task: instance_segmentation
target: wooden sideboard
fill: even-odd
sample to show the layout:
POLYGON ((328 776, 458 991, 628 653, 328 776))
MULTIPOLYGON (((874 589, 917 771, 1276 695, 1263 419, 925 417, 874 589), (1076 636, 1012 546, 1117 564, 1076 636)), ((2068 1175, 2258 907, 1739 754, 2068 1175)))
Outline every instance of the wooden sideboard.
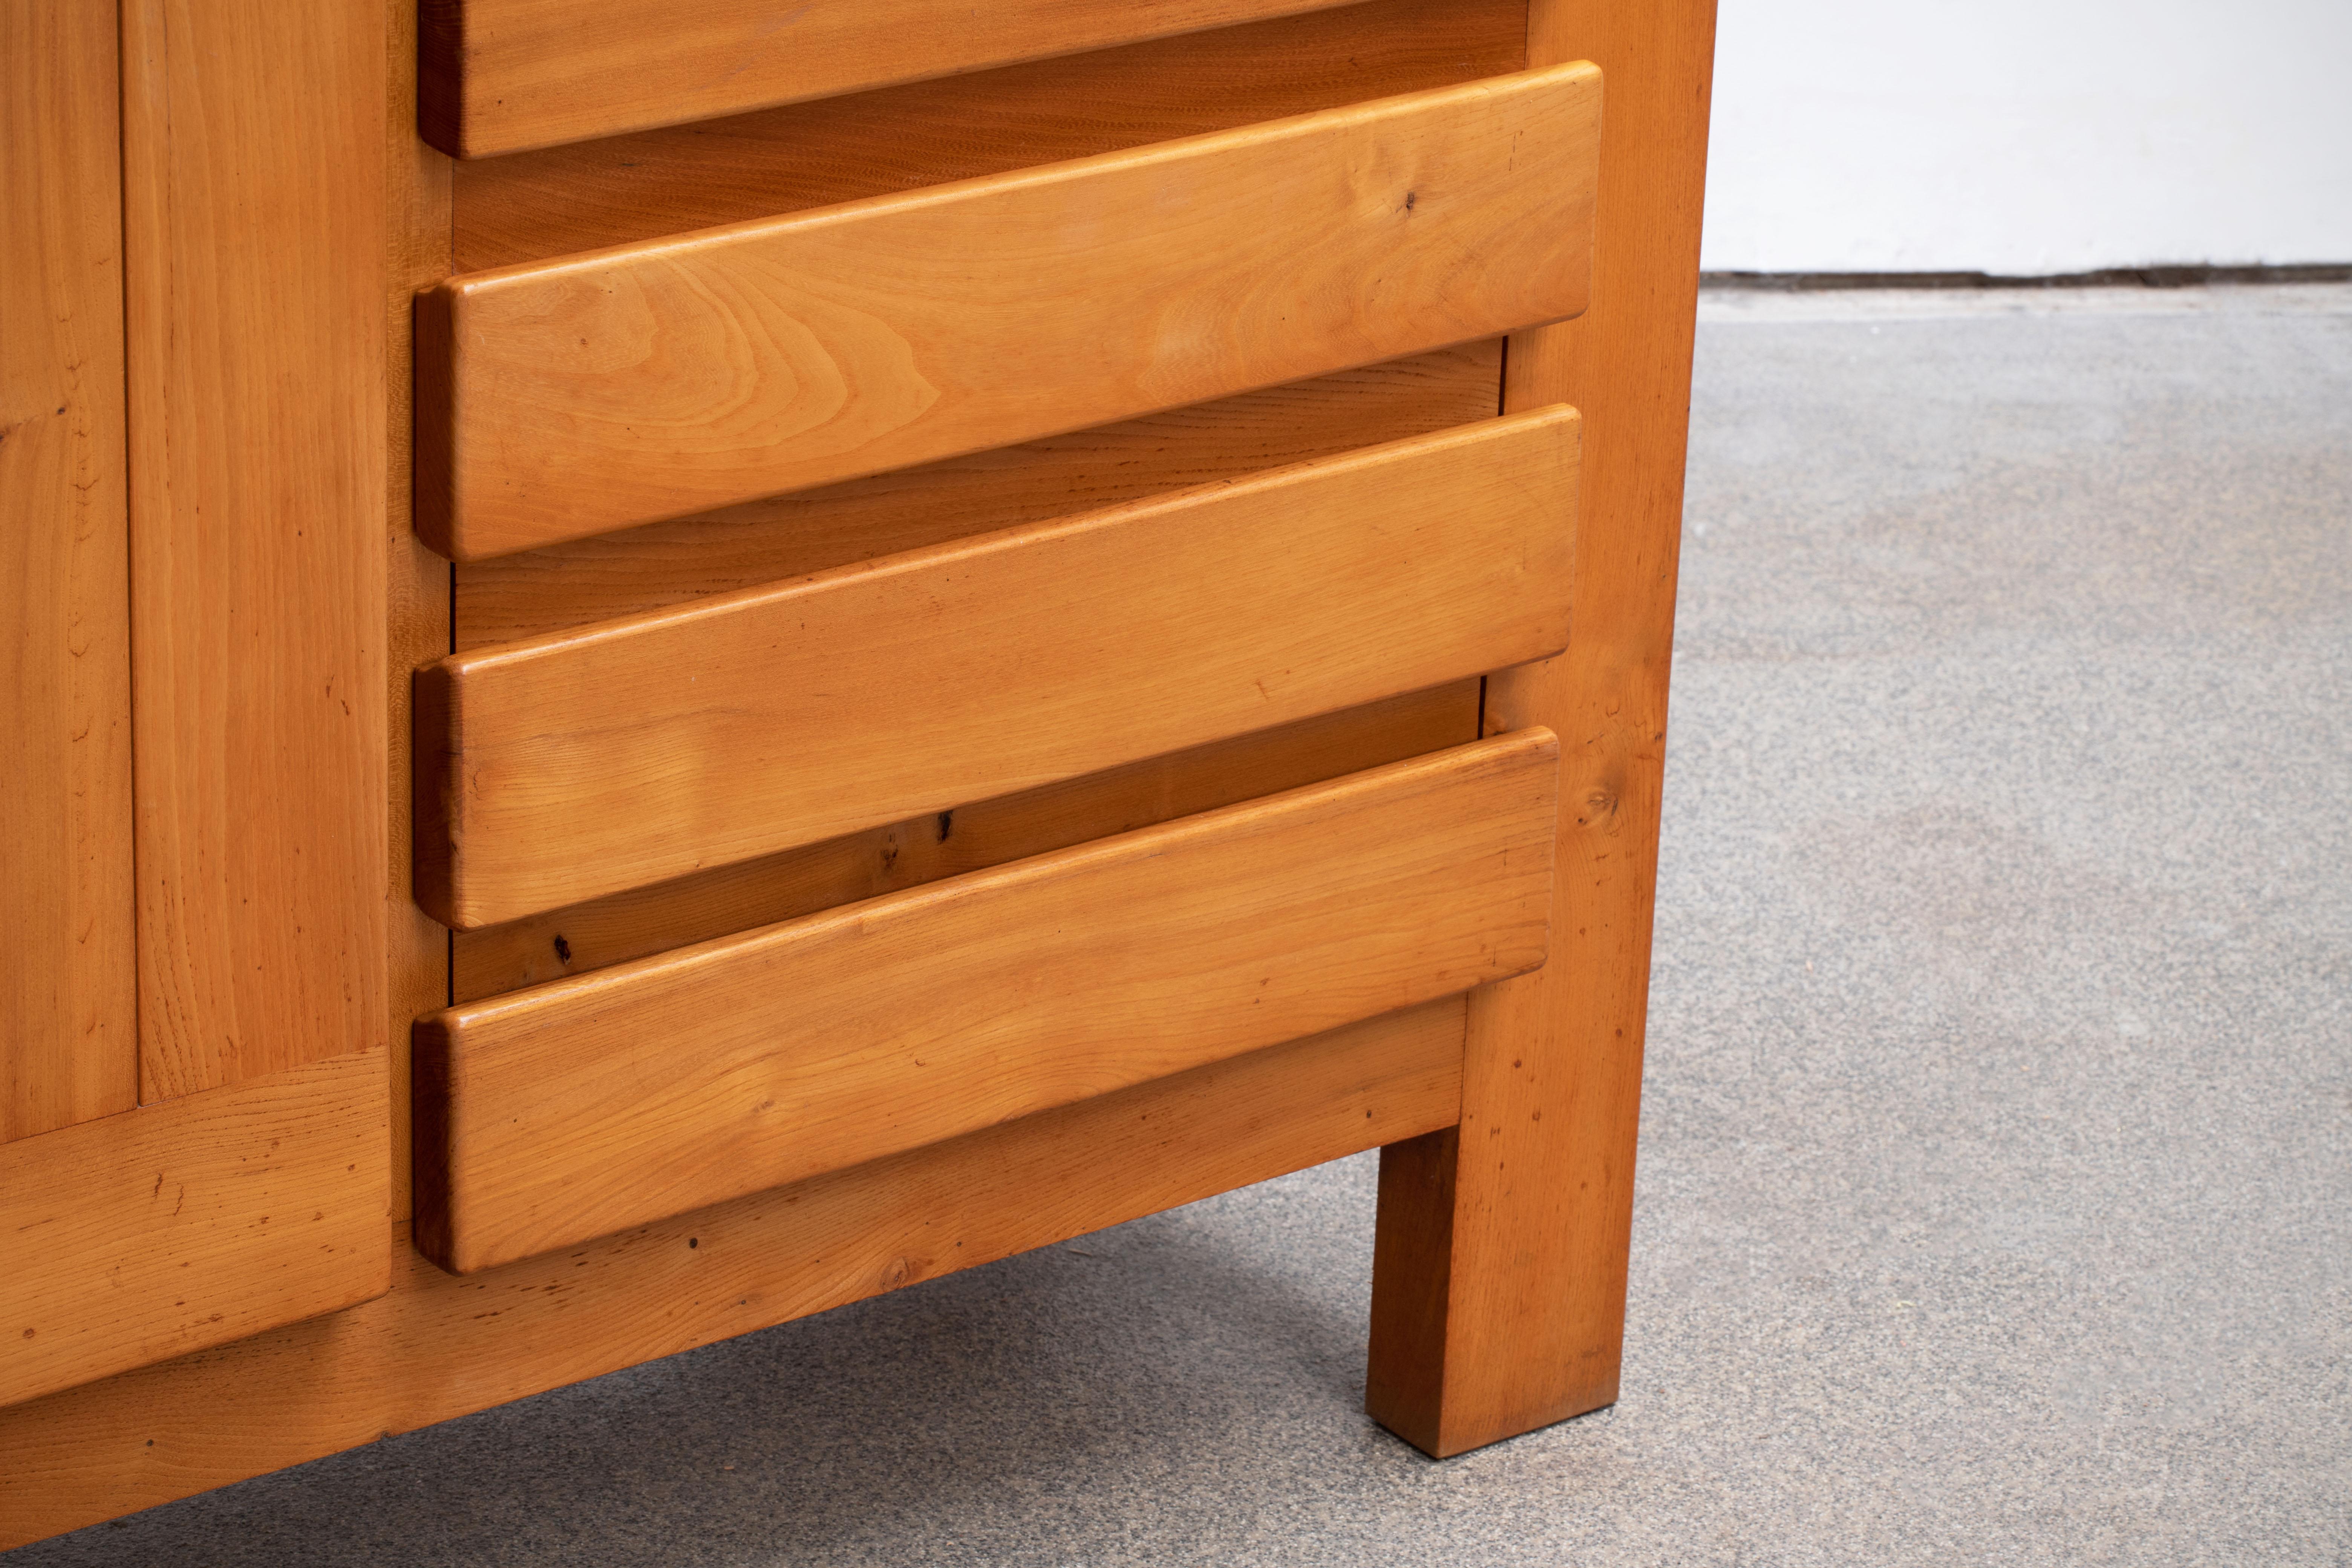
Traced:
POLYGON ((934 1, 611 0, 22 0, 1 20, 0 753, 0 1546, 45 1536, 1377 1146, 1382 1152, 1367 1405, 1401 1437, 1447 1456, 1612 1402, 1620 1364, 1712 38, 1712 0, 1009 0, 982 10, 934 1))

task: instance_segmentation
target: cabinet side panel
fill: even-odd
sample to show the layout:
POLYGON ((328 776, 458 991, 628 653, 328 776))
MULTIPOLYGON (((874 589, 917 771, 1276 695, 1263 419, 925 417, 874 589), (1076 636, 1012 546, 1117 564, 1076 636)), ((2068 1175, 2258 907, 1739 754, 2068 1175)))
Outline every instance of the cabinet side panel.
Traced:
POLYGON ((267 0, 126 0, 123 30, 137 810, 141 1100, 165 1100, 383 1043, 386 1032, 385 346, 387 32, 381 6, 267 0))
POLYGON ((0 1143, 131 1108, 137 1092, 131 826, 131 707, 124 464, 119 127, 115 9, 112 0, 16 0, 0 11, 0 277, 8 304, 0 340, 0 1143))
POLYGON ((1460 1131, 1385 1151, 1381 1194, 1381 1252, 1399 1270, 1375 1287, 1367 1405, 1377 1419, 1434 1455, 1448 1456, 1612 1403, 1618 1395, 1654 889, 1712 55, 1714 0, 1607 6, 1536 0, 1529 13, 1531 61, 1593 60, 1606 81, 1592 308, 1587 318, 1513 336, 1507 359, 1507 407, 1572 403, 1584 414, 1586 447, 1570 647, 1559 657, 1489 678, 1485 721, 1490 732, 1541 724, 1563 737, 1554 949, 1546 969, 1475 993, 1470 1000, 1460 1131))
POLYGON ((1474 1356, 1447 1387, 1449 1449, 1615 1401, 1622 1348, 1634 1159, 1649 981, 1713 53, 1715 0, 1604 8, 1538 0, 1530 8, 1530 58, 1594 60, 1610 81, 1602 217, 1594 272, 1608 291, 1606 311, 1513 339, 1507 363, 1507 408, 1572 402, 1586 411, 1590 452, 1568 652, 1488 682, 1489 731, 1543 725, 1580 738, 1563 751, 1559 851, 1561 944, 1547 972, 1473 998, 1461 1142, 1485 1142, 1500 1176, 1481 1172, 1481 1198, 1456 1207, 1454 1294, 1458 1344, 1519 1339, 1547 1354, 1557 1382, 1515 1379, 1498 1358, 1474 1356), (1518 1226, 1538 1226, 1550 1268, 1519 1265, 1529 1248, 1518 1226))

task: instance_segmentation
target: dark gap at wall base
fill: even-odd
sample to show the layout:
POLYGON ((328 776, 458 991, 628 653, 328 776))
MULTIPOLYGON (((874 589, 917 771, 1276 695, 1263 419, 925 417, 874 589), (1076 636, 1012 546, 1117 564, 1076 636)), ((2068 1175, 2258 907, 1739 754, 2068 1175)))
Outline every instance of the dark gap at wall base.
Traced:
POLYGON ((2186 288, 2217 284, 2301 284, 2352 281, 2352 262, 2273 266, 2173 265, 2102 269, 2079 273, 2033 276, 2008 276, 1969 271, 1848 273, 1835 272, 1772 273, 1731 271, 1702 273, 1703 289, 1785 292, 1870 289, 2058 289, 2104 287, 2186 288))

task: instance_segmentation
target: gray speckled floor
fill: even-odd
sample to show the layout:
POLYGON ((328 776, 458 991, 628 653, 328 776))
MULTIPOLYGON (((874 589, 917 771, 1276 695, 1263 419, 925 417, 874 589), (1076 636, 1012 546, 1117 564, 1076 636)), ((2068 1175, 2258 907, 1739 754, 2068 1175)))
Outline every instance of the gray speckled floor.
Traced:
POLYGON ((7 1564, 1631 1563, 2352 1563, 2352 289, 2273 288, 2172 294, 1714 297, 1703 328, 1625 1394, 1613 1410, 1440 1466, 1389 1440, 1358 1414, 1372 1168, 1359 1159, 26 1549, 7 1564))

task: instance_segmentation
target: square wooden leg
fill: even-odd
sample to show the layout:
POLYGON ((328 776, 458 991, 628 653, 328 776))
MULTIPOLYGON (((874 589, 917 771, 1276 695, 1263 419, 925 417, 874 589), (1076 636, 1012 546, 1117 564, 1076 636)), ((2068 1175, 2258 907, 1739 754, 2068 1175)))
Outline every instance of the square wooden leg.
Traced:
POLYGON ((1381 1157, 1367 1407, 1379 1421, 1433 1457, 1445 1458, 1612 1404, 1618 1393, 1641 1051, 1637 1017, 1622 1047, 1587 1050, 1530 1028, 1516 1046, 1506 1032, 1545 1004, 1540 973, 1474 995, 1462 1124, 1384 1148, 1381 1157))
POLYGON ((1603 6, 1585 0, 1536 0, 1530 10, 1529 65, 1588 58, 1602 67, 1605 101, 1592 309, 1581 319, 1514 337, 1505 370, 1507 409, 1570 402, 1584 412, 1582 506, 1570 649, 1557 658, 1492 678, 1486 696, 1487 732, 1544 724, 1561 738, 1560 837, 1550 957, 1544 970, 1474 993, 1469 1012, 1461 1125, 1386 1148, 1381 1163, 1367 1405, 1376 1419, 1431 1455, 1447 1457, 1613 1403, 1619 1386, 1687 410, 1714 16, 1713 0, 1652 0, 1603 6))

